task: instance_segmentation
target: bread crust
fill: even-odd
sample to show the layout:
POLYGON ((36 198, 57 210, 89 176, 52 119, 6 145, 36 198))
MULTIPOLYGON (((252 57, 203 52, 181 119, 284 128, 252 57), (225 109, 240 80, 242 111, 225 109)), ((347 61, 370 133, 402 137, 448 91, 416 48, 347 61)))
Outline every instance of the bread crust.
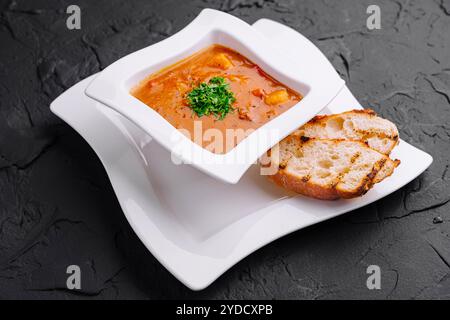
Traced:
POLYGON ((302 180, 288 173, 284 170, 280 169, 275 175, 269 176, 269 179, 277 184, 282 187, 300 194, 318 199, 325 200, 336 200, 340 198, 340 196, 335 188, 328 188, 318 185, 302 181, 302 180))
POLYGON ((370 109, 353 109, 355 110, 346 111, 339 114, 321 115, 317 115, 313 117, 309 122, 308 120, 308 124, 311 124, 319 122, 324 119, 333 117, 341 115, 351 114, 353 113, 370 115, 371 116, 377 116, 376 112, 374 110, 370 109))

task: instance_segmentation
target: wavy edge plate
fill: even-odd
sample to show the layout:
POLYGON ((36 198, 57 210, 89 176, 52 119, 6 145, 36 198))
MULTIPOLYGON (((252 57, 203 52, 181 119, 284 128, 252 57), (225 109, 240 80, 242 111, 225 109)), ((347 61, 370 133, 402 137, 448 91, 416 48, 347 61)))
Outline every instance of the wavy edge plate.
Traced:
MULTIPOLYGON (((391 177, 380 184, 363 197, 351 200, 342 200, 330 202, 311 199, 299 196, 278 201, 275 205, 252 213, 222 230, 218 236, 221 240, 232 239, 238 229, 242 236, 229 254, 221 258, 214 257, 186 250, 178 246, 161 231, 149 215, 149 211, 158 210, 158 199, 148 179, 143 162, 127 131, 119 128, 112 118, 121 116, 82 94, 88 84, 94 79, 96 74, 75 85, 60 96, 51 104, 51 110, 71 126, 85 139, 98 155, 107 173, 123 211, 132 228, 151 253, 180 281, 192 290, 201 290, 208 286, 233 265, 263 246, 287 234, 367 205, 401 188, 422 173, 432 162, 431 156, 403 141, 394 151, 393 156, 402 159, 402 164, 391 177), (138 192, 148 194, 146 203, 138 203, 134 196, 138 192)), ((260 19, 253 25, 255 29, 264 34, 294 58, 301 52, 301 47, 296 47, 298 37, 305 38, 295 31, 279 23, 266 19, 260 19)), ((362 108, 348 89, 344 88, 341 92, 327 107, 326 113, 335 113, 355 108, 362 108)), ((170 225, 176 233, 180 226, 170 225)))

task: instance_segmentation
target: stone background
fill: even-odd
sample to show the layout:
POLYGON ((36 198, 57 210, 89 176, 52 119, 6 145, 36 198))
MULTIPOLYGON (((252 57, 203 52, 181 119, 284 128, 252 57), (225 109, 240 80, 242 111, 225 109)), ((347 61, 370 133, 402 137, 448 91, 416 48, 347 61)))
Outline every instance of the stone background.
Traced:
POLYGON ((96 298, 136 298, 155 299, 178 298, 242 298, 333 299, 356 298, 371 299, 450 298, 450 174, 449 170, 450 128, 450 0, 340 1, 247 0, 205 1, 34 0, 30 1, 0 1, 0 298, 63 299, 96 298), (192 292, 170 275, 144 247, 125 220, 103 168, 93 151, 77 133, 50 112, 49 103, 70 86, 128 53, 156 42, 178 31, 194 18, 203 7, 219 8, 252 23, 262 17, 274 19, 299 30, 323 50, 360 101, 398 124, 402 138, 433 155, 434 162, 428 171, 399 191, 367 207, 287 236, 261 249, 239 263, 203 292, 192 292), (65 290, 65 267, 71 264, 79 264, 82 269, 83 290, 78 292, 65 290), (82 12, 82 30, 72 32, 66 28, 66 7, 71 4, 80 5, 82 12), (382 273, 382 290, 369 291, 366 287, 366 267, 371 264, 381 265, 382 273), (381 6, 382 30, 370 31, 366 28, 366 9, 370 3, 381 6))

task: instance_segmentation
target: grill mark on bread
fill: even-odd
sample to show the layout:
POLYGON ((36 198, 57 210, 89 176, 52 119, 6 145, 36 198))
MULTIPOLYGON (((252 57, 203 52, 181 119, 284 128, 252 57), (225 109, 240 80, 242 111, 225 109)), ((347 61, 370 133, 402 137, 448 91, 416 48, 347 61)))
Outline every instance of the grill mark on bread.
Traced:
POLYGON ((356 153, 351 157, 350 162, 351 164, 355 163, 355 162, 361 155, 362 154, 358 152, 356 153))
POLYGON ((306 142, 312 138, 306 136, 302 136, 304 135, 300 136, 300 140, 303 142, 306 142))
POLYGON ((342 172, 338 174, 334 180, 330 183, 329 187, 335 190, 336 190, 336 186, 340 183, 342 178, 344 174, 342 172))
POLYGON ((372 187, 374 183, 373 182, 374 179, 377 174, 386 162, 386 159, 381 159, 381 160, 374 164, 370 173, 366 175, 363 182, 359 188, 358 187, 358 192, 362 195, 366 194, 372 187))
POLYGON ((311 124, 318 122, 323 119, 327 117, 327 115, 318 115, 314 116, 311 120, 310 119, 308 123, 312 123, 311 124))
POLYGON ((309 175, 307 175, 301 178, 302 182, 306 183, 307 182, 311 179, 311 176, 309 175))
POLYGON ((343 112, 345 113, 343 114, 352 112, 357 113, 366 114, 370 115, 377 116, 377 114, 374 110, 370 109, 356 109, 351 111, 345 112, 343 112))
POLYGON ((378 137, 382 139, 387 139, 394 140, 394 141, 398 140, 398 135, 389 135, 384 132, 378 132, 374 130, 371 131, 358 129, 354 129, 354 131, 359 133, 363 135, 362 136, 361 140, 367 141, 369 139, 374 137, 378 137))

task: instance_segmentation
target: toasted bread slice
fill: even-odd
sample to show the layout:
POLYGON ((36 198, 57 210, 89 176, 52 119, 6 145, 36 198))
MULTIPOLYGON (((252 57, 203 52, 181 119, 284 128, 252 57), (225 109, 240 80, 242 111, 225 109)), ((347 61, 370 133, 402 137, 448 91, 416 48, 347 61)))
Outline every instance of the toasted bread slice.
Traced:
POLYGON ((397 127, 393 123, 388 120, 378 117, 373 110, 367 109, 365 110, 355 110, 346 112, 339 114, 319 116, 315 117, 303 126, 294 132, 295 135, 322 139, 335 139, 358 140, 364 142, 370 147, 384 154, 389 155, 391 151, 398 143, 399 139, 399 135, 397 127))
POLYGON ((353 198, 363 195, 372 187, 374 183, 379 182, 391 174, 398 165, 399 161, 394 161, 384 154, 369 147, 361 141, 356 141, 333 139, 312 139, 294 135, 290 135, 279 143, 278 148, 271 149, 268 153, 271 162, 279 167, 278 173, 269 177, 278 184, 290 190, 315 198, 327 200, 332 200, 340 198, 353 198))

